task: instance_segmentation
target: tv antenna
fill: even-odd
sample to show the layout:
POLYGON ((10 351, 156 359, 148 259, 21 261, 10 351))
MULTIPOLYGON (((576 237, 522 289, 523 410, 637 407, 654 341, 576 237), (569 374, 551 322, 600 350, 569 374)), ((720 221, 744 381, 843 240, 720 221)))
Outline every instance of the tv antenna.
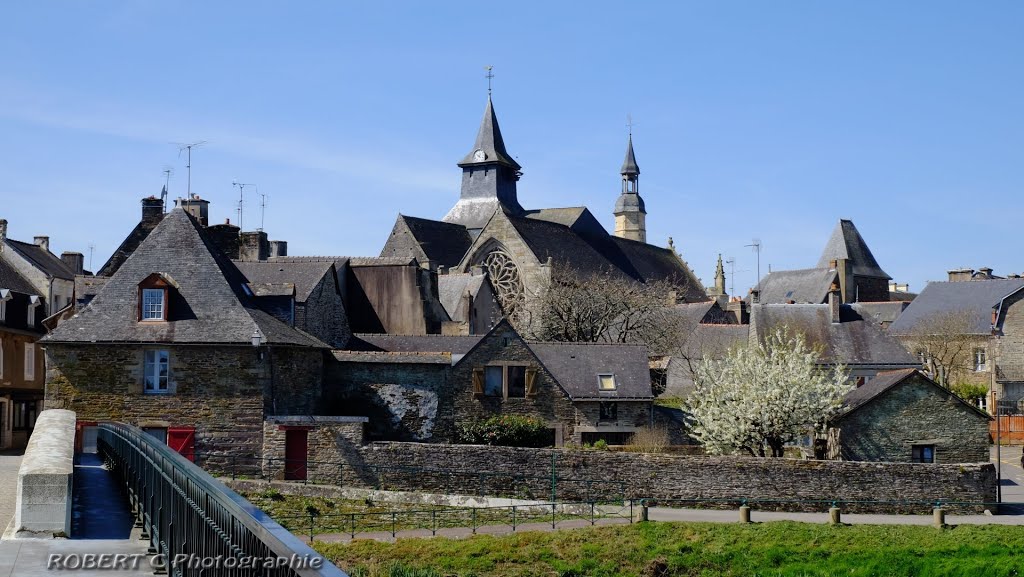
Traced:
POLYGON ((263 231, 264 229, 265 212, 267 195, 264 193, 260 194, 261 198, 261 223, 259 231, 263 231))
POLYGON ((760 256, 762 248, 762 244, 760 239, 754 238, 750 244, 743 246, 748 247, 752 247, 752 250, 756 253, 757 257, 757 289, 760 294, 760 256))
POLYGON ((241 183, 236 180, 232 182, 232 185, 239 188, 239 193, 240 193, 237 210, 238 214, 238 225, 241 231, 243 229, 243 218, 244 196, 244 187, 249 186, 256 188, 257 194, 259 194, 257 185, 253 183, 241 183))
POLYGON ((89 252, 89 270, 93 272, 93 275, 95 275, 95 272, 93 268, 93 256, 95 248, 95 244, 91 242, 88 246, 89 252))
POLYGON ((732 295, 734 295, 735 260, 735 257, 729 256, 726 261, 730 268, 730 272, 729 279, 730 283, 729 292, 732 295))
POLYGON ((204 145, 208 141, 196 141, 198 142, 186 143, 172 143, 179 147, 179 159, 182 152, 187 150, 187 162, 186 166, 187 172, 187 198, 191 200, 192 199, 191 186, 191 153, 192 149, 204 145))
POLYGON ((169 179, 174 170, 170 167, 164 167, 163 173, 165 176, 165 184, 161 193, 161 199, 163 207, 163 212, 166 213, 167 211, 167 200, 169 192, 169 179))

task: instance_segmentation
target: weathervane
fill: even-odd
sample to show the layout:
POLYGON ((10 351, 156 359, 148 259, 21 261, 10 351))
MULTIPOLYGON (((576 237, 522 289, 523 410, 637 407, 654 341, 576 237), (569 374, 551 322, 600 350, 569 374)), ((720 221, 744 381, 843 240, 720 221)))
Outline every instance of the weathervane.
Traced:
POLYGON ((487 72, 484 78, 487 78, 488 84, 488 95, 490 98, 492 91, 492 80, 494 77, 493 71, 493 66, 489 65, 484 67, 487 72))

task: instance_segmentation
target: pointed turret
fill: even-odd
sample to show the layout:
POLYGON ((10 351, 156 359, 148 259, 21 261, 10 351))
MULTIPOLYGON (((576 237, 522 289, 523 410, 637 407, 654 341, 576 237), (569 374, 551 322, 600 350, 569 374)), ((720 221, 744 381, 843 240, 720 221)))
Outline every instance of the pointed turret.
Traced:
POLYGON ((506 150, 490 95, 473 148, 458 164, 463 170, 463 175, 460 199, 444 218, 445 222, 461 224, 471 231, 481 229, 499 208, 510 214, 521 215, 524 211, 517 199, 516 183, 521 175, 520 166, 506 150))
POLYGON ((630 133, 625 159, 620 172, 622 177, 622 191, 616 203, 614 213, 616 220, 615 235, 621 237, 646 243, 645 217, 646 213, 644 202, 638 191, 638 182, 640 171, 636 160, 630 133))
POLYGON ((725 286, 725 282, 726 282, 721 254, 718 254, 715 277, 714 294, 717 296, 726 295, 725 286))
POLYGON ((892 279, 880 266, 852 221, 843 219, 838 223, 823 252, 818 264, 819 269, 835 269, 839 273, 842 300, 846 303, 855 302, 889 301, 888 282, 892 279))

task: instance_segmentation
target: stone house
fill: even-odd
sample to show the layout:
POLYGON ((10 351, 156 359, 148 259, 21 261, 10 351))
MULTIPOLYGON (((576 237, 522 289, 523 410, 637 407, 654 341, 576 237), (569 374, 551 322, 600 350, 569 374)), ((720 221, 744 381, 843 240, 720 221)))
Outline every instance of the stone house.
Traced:
POLYGON ((352 346, 367 350, 334 351, 335 363, 329 363, 325 398, 333 411, 342 406, 345 415, 370 414, 370 438, 446 442, 456 440, 459 426, 496 415, 513 414, 537 417, 550 425, 552 443, 606 441, 621 443, 638 428, 651 425, 652 397, 646 347, 635 345, 583 343, 541 343, 525 341, 507 321, 501 321, 485 336, 445 336, 355 335, 352 346), (375 429, 375 424, 390 423, 390 430, 375 429))
POLYGON ((249 281, 213 242, 207 229, 183 208, 176 208, 161 219, 88 302, 41 341, 46 350, 46 407, 76 410, 81 426, 106 419, 138 425, 186 455, 202 454, 205 463, 259 456, 264 422, 269 415, 313 414, 319 403, 327 344, 264 310, 249 281))
POLYGON ((1020 414, 1024 409, 1024 305, 1024 277, 994 278, 988 268, 980 276, 970 269, 949 270, 949 281, 929 283, 888 330, 919 356, 933 378, 947 386, 970 383, 987 388, 990 394, 982 400, 985 407, 992 407, 992 401, 998 398, 1001 412, 1020 414))
POLYGON ((989 461, 989 415, 940 386, 919 370, 905 369, 879 373, 876 377, 846 395, 842 411, 830 421, 829 452, 831 458, 854 461, 913 462, 926 463, 976 463, 989 461))
POLYGON ((44 373, 43 355, 36 343, 44 333, 41 322, 42 314, 39 304, 42 298, 35 287, 14 268, 4 260, 0 258, 0 449, 25 446, 33 428, 36 417, 42 408, 44 373))

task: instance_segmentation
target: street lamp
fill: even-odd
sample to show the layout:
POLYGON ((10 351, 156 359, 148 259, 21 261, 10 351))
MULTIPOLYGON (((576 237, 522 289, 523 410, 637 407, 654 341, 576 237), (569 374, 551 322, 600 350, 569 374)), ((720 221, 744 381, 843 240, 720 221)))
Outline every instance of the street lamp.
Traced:
POLYGON ((257 355, 257 360, 262 361, 263 355, 260 346, 263 340, 263 336, 258 327, 257 327, 251 336, 251 340, 252 346, 256 349, 257 355))

